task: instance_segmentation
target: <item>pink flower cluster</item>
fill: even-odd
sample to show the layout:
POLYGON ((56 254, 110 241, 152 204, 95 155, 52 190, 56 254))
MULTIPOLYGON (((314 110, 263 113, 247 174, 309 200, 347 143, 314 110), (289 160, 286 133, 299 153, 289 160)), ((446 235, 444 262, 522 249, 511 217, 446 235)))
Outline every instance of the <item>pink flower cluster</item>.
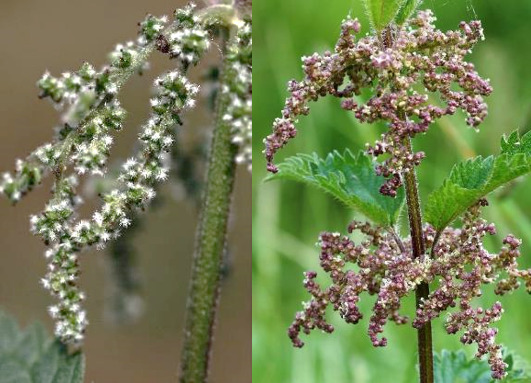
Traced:
POLYGON ((478 358, 488 354, 493 378, 500 379, 505 375, 505 364, 502 359, 501 347, 495 343, 496 328, 492 327, 493 323, 500 319, 503 309, 500 302, 496 302, 489 308, 475 307, 473 299, 481 296, 483 285, 494 285, 496 294, 503 295, 516 289, 523 280, 528 291, 531 292, 531 270, 519 270, 516 260, 520 254, 519 249, 521 241, 509 234, 503 241, 503 246, 498 253, 491 254, 483 247, 483 238, 496 232, 494 225, 489 223, 479 217, 481 206, 486 204, 486 200, 482 200, 465 212, 462 228, 446 228, 439 237, 431 226, 425 226, 424 233, 427 248, 431 249, 433 257, 413 258, 410 238, 401 239, 392 231, 355 221, 348 227, 349 234, 356 230, 364 234, 367 239, 357 244, 348 237, 337 233, 322 233, 319 238, 321 267, 329 275, 332 284, 324 290, 316 283, 317 272, 305 272, 304 286, 313 297, 304 306, 304 310, 297 313, 287 333, 296 347, 303 347, 299 332, 309 333, 314 327, 330 333, 335 329, 325 320, 326 307, 332 306, 347 323, 357 324, 363 317, 358 305, 363 292, 376 296, 368 327, 368 334, 374 346, 386 346, 386 337, 380 337, 388 320, 401 324, 407 323, 408 318, 400 314, 402 299, 415 291, 416 287, 422 282, 433 283, 436 287, 420 305, 412 322, 413 327, 417 328, 447 312, 445 327, 448 334, 462 332, 461 340, 463 344, 477 343, 478 349, 476 354, 478 358))
POLYGON ((277 151, 297 134, 295 124, 299 116, 309 114, 309 103, 330 94, 342 100, 342 108, 353 113, 360 122, 385 122, 389 129, 377 142, 367 148, 367 152, 377 157, 386 153, 389 157, 376 168, 377 172, 388 179, 381 189, 382 194, 396 196, 396 191, 402 184, 402 175, 420 163, 424 156, 423 152, 413 153, 405 141, 419 133, 424 133, 435 120, 445 115, 453 115, 459 108, 467 114, 467 124, 476 128, 487 116, 487 107, 482 98, 493 91, 488 80, 481 79, 473 65, 464 59, 474 45, 484 37, 480 22, 461 23, 459 30, 444 33, 436 29, 433 23, 435 18, 430 10, 423 11, 398 30, 387 30, 380 36, 366 36, 356 41, 354 35, 360 32, 360 22, 349 18, 343 21, 340 36, 334 52, 325 52, 322 56, 316 53, 302 59, 305 76, 301 82, 289 81, 288 88, 290 95, 286 101, 281 117, 275 120, 272 133, 265 140, 265 153, 268 171, 277 172, 273 159, 277 151), (361 98, 362 90, 370 89, 372 96, 366 101, 361 98), (430 100, 429 93, 438 95, 430 100))

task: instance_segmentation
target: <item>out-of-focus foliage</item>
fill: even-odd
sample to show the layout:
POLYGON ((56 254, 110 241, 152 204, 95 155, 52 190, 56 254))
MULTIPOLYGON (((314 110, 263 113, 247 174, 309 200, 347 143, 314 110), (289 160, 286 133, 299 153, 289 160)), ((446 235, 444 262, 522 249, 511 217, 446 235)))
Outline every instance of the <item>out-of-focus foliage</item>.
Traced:
MULTIPOLYGON (((259 103, 253 114, 254 158, 253 191, 253 382, 297 382, 314 383, 349 382, 362 383, 391 381, 409 383, 416 380, 416 332, 409 326, 389 326, 385 332, 390 344, 384 348, 373 349, 366 336, 366 319, 357 326, 348 326, 330 316, 336 328, 334 335, 314 334, 303 349, 293 349, 285 333, 294 313, 308 297, 302 286, 302 270, 318 270, 318 249, 313 245, 321 231, 342 231, 353 217, 352 211, 320 191, 303 185, 290 182, 262 182, 266 175, 262 139, 271 132, 271 125, 283 106, 288 79, 302 79, 300 56, 332 48, 338 36, 340 22, 348 14, 359 18, 365 31, 371 31, 361 0, 329 2, 298 0, 269 0, 256 3, 253 11, 255 32, 254 102, 259 103)), ((438 18, 437 24, 442 30, 455 29, 461 20, 482 19, 487 40, 478 44, 471 58, 481 75, 490 79, 495 91, 488 99, 489 115, 478 133, 466 127, 463 114, 444 119, 414 143, 416 149, 425 151, 427 155, 419 169, 421 197, 425 203, 429 194, 441 185, 455 163, 474 156, 499 153, 500 136, 518 129, 523 136, 531 121, 531 72, 528 63, 531 59, 530 23, 531 2, 504 2, 503 7, 496 0, 425 0, 421 8, 431 8, 438 18)), ((295 154, 316 152, 321 157, 334 150, 341 152, 347 147, 355 153, 380 136, 383 127, 359 124, 332 99, 324 99, 312 105, 312 115, 299 121, 300 133, 280 154, 279 161, 295 154)), ((516 183, 490 196, 486 219, 496 222, 499 235, 491 237, 494 245, 511 232, 524 241, 522 249, 522 267, 531 267, 531 198, 526 190, 531 186, 531 179, 516 183)), ((527 319, 531 297, 522 290, 504 298, 503 304, 510 309, 500 322, 497 339, 527 360, 531 360, 531 322, 527 319)), ((458 338, 444 334, 443 318, 433 322, 435 350, 462 348, 458 338)), ((489 290, 482 299, 485 304, 494 303, 495 295, 489 290)), ((403 311, 412 315, 414 304, 412 299, 403 311)), ((374 302, 368 299, 360 305, 368 310, 374 302)))
MULTIPOLYGON (((452 352, 453 351, 444 350, 434 355, 434 375, 435 383, 493 383, 497 381, 492 379, 490 368, 486 360, 479 361, 475 358, 468 358, 464 351, 461 350, 452 352)), ((504 361, 507 365, 507 375, 502 382, 507 383, 512 383, 521 382, 519 383, 531 382, 528 365, 525 363, 519 363, 521 359, 510 353, 505 353, 504 357, 504 361)))
POLYGON ((44 328, 39 322, 28 327, 25 331, 21 331, 13 318, 0 310, 0 382, 9 383, 82 383, 85 369, 84 355, 80 352, 69 354, 65 345, 48 337, 44 328))

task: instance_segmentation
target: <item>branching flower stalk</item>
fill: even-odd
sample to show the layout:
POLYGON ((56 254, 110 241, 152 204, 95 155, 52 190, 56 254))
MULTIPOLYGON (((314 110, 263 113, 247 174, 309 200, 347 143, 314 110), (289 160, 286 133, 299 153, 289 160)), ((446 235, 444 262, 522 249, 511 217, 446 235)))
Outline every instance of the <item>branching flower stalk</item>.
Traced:
MULTIPOLYGON (((76 72, 68 72, 57 78, 46 73, 38 83, 41 98, 49 98, 62 113, 61 123, 52 142, 39 147, 24 160, 18 160, 14 174, 5 173, 0 183, 0 192, 15 203, 36 187, 48 173, 54 176, 53 195, 42 213, 31 217, 31 230, 42 238, 47 247, 48 271, 41 283, 57 299, 57 303, 49 307, 49 312, 55 321, 55 335, 64 343, 80 347, 88 320, 82 305, 85 296, 78 286, 80 272, 78 255, 85 249, 94 245, 103 248, 130 226, 133 218, 147 207, 155 196, 157 185, 167 180, 170 174, 168 166, 170 153, 175 140, 175 127, 183 124, 181 115, 195 105, 199 87, 186 78, 187 70, 197 64, 211 44, 217 10, 210 12, 208 7, 196 12, 194 4, 175 11, 173 19, 149 15, 139 24, 140 30, 137 40, 118 45, 110 55, 110 63, 98 71, 87 62, 76 72), (155 50, 167 54, 177 62, 176 68, 155 79, 150 116, 139 133, 139 147, 136 153, 123 164, 112 189, 101 194, 103 205, 88 219, 78 218, 77 209, 83 200, 76 189, 79 177, 88 174, 99 176, 106 174, 107 161, 113 140, 113 132, 121 130, 126 111, 120 106, 117 95, 121 88, 130 77, 147 69, 149 57, 155 50)), ((227 112, 231 119, 226 124, 231 140, 240 143, 245 141, 240 136, 251 130, 249 118, 247 126, 232 123, 245 116, 237 114, 240 109, 227 112)), ((236 29, 246 30, 250 35, 250 24, 239 23, 236 29)), ((245 147, 234 145, 235 151, 247 152, 245 147)), ((230 87, 226 94, 233 94, 230 87)))
POLYGON ((352 222, 348 232, 359 231, 367 238, 358 243, 338 233, 323 232, 319 237, 320 266, 331 279, 331 285, 323 289, 316 281, 317 272, 305 272, 304 286, 312 297, 297 314, 287 333, 295 346, 302 347, 301 332, 307 333, 316 328, 331 333, 334 329, 324 316, 329 305, 348 323, 356 324, 364 317, 358 306, 363 292, 377 296, 368 325, 368 336, 375 347, 385 346, 388 339, 380 336, 387 322, 408 323, 408 318, 400 313, 402 299, 412 293, 416 294, 416 312, 412 324, 418 331, 420 383, 433 383, 432 320, 448 312, 445 328, 449 335, 462 331, 461 343, 478 345, 477 358, 488 355, 493 379, 504 378, 506 365, 502 357, 501 346, 495 342, 496 329, 492 324, 499 319, 503 311, 500 301, 487 308, 477 307, 472 300, 481 296, 485 285, 494 285, 496 294, 503 295, 516 289, 522 280, 531 293, 531 270, 519 270, 516 262, 521 241, 508 234, 499 253, 490 254, 483 246, 483 237, 496 233, 495 226, 480 218, 481 208, 487 204, 485 195, 513 179, 531 172, 531 134, 520 137, 516 132, 501 140, 502 154, 485 158, 478 157, 456 165, 443 185, 431 194, 425 207, 426 224, 423 219, 415 169, 426 155, 422 152, 414 152, 411 141, 420 133, 425 133, 436 120, 461 110, 467 114, 466 123, 476 130, 487 115, 487 106, 482 98, 493 92, 488 80, 482 79, 466 58, 474 45, 484 38, 480 21, 461 22, 459 30, 443 32, 435 28, 433 12, 426 10, 411 16, 418 2, 410 0, 382 2, 367 0, 368 12, 376 32, 356 40, 361 27, 357 19, 346 18, 342 23, 340 36, 334 51, 303 57, 304 80, 288 82, 289 96, 280 117, 274 121, 272 134, 265 139, 265 155, 271 179, 291 179, 318 186, 374 222, 352 222), (380 139, 357 156, 347 150, 344 154, 333 152, 323 159, 315 155, 297 155, 278 165, 273 163, 275 154, 297 134, 295 124, 300 116, 310 114, 309 103, 327 95, 341 99, 341 107, 362 122, 384 122, 387 129, 380 139), (409 237, 401 238, 396 224, 405 198, 409 219, 409 237), (463 222, 460 228, 448 226, 460 215, 463 222), (362 92, 370 94, 368 99, 362 98, 362 92), (384 10, 383 16, 372 14, 384 10))
MULTIPOLYGON (((520 254, 518 250, 521 242, 511 235, 507 236, 499 253, 491 254, 483 248, 482 237, 495 234, 495 227, 479 218, 480 207, 486 203, 482 200, 465 214, 463 229, 446 229, 441 238, 437 257, 433 260, 428 258, 422 260, 412 257, 414 249, 410 238, 403 242, 405 253, 400 249, 393 235, 381 227, 361 222, 354 222, 349 225, 349 233, 358 230, 368 238, 357 245, 347 236, 343 236, 338 233, 322 233, 319 238, 321 267, 331 278, 334 284, 322 290, 314 280, 318 273, 306 272, 305 286, 312 296, 312 300, 306 303, 304 311, 298 313, 289 330, 289 336, 297 347, 304 345, 299 337, 301 331, 308 333, 315 327, 330 333, 334 330, 324 317, 326 307, 331 305, 347 323, 358 323, 363 316, 357 305, 364 291, 377 296, 369 326, 369 335, 374 346, 386 346, 387 340, 378 337, 388 319, 402 325, 409 319, 399 314, 402 298, 418 289, 419 284, 438 281, 440 286, 423 299, 413 322, 414 328, 420 328, 449 309, 457 306, 458 310, 448 316, 445 326, 447 332, 451 334, 464 330, 461 340, 464 344, 478 343, 477 357, 488 354, 493 374, 499 378, 503 376, 505 365, 501 358, 501 348, 494 341, 497 330, 490 325, 499 319, 503 310, 499 301, 487 309, 471 307, 472 298, 481 296, 481 284, 494 283, 498 294, 502 295, 516 289, 519 284, 517 279, 522 278, 525 282, 527 289, 531 289, 530 270, 518 270, 516 260, 520 254), (359 266, 359 273, 352 269, 351 264, 359 266)), ((427 225, 422 232, 428 247, 432 246, 435 233, 433 227, 427 225)))
MULTIPOLYGON (((61 80, 46 74, 39 83, 42 97, 50 97, 59 107, 66 103, 72 106, 63 114, 64 127, 59 130, 55 142, 39 148, 25 161, 18 163, 16 176, 5 175, 2 190, 15 202, 37 183, 39 175, 51 170, 55 176, 52 199, 40 215, 31 217, 31 228, 49 247, 45 254, 50 263, 47 274, 41 282, 60 301, 49 308, 50 315, 56 320, 55 334, 65 343, 81 344, 87 323, 86 314, 81 305, 85 294, 79 290, 76 282, 79 276, 78 254, 86 247, 96 245, 102 247, 121 230, 129 226, 131 212, 145 207, 154 197, 153 185, 167 179, 168 170, 162 166, 162 158, 172 145, 172 128, 180 119, 179 114, 193 106, 198 87, 188 81, 180 70, 172 71, 158 78, 155 83, 155 96, 151 99, 152 113, 140 136, 141 150, 125 163, 119 176, 120 187, 104 194, 102 208, 93 214, 92 220, 76 219, 75 211, 81 200, 76 191, 78 176, 86 173, 103 174, 112 141, 109 130, 120 130, 125 113, 115 98, 115 94, 130 76, 144 67, 148 54, 156 48, 157 36, 162 32, 165 19, 149 16, 141 25, 141 32, 137 42, 118 46, 111 56, 111 65, 98 72, 86 63, 78 73, 64 74, 61 80), (67 175, 68 164, 76 171, 67 175)), ((171 37, 187 31, 203 40, 203 44, 187 52, 181 58, 185 66, 196 62, 208 45, 207 32, 196 29, 191 8, 176 12, 176 20, 165 33, 171 37)), ((195 42, 190 39, 179 41, 179 46, 184 49, 195 42)))

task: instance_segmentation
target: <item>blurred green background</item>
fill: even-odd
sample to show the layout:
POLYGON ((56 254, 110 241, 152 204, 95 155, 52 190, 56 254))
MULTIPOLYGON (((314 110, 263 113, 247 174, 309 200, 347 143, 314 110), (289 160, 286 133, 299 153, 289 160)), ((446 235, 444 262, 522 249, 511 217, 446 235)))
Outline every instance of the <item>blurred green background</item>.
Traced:
MULTIPOLYGON (((255 49, 254 86, 254 124, 253 227, 253 383, 405 382, 416 382, 416 334, 410 326, 388 325, 384 334, 390 340, 386 348, 373 348, 366 334, 367 319, 355 326, 343 324, 336 312, 328 316, 337 329, 332 335, 316 332, 302 339, 307 342, 303 349, 293 349, 285 331, 307 295, 302 286, 302 272, 309 269, 319 271, 317 248, 313 246, 322 230, 345 232, 353 214, 337 202, 315 190, 290 182, 262 183, 266 174, 262 140, 271 130, 271 124, 283 106, 287 80, 302 77, 300 56, 332 48, 338 35, 340 22, 349 12, 363 22, 363 33, 369 29, 360 0, 337 1, 269 0, 256 2, 254 6, 255 49)), ((423 197, 440 184, 455 161, 477 154, 498 153, 500 136, 515 129, 527 131, 531 117, 531 72, 529 65, 531 57, 531 1, 471 0, 425 0, 422 8, 432 8, 438 18, 437 25, 442 29, 456 29, 460 20, 481 19, 485 29, 486 41, 479 44, 470 58, 484 77, 490 78, 495 91, 488 99, 490 113, 478 134, 466 127, 462 113, 446 119, 431 128, 429 135, 417 138, 414 145, 428 154, 419 169, 420 189, 423 197)), ((381 128, 356 123, 352 117, 340 109, 337 99, 324 99, 313 105, 311 116, 300 119, 299 134, 279 155, 278 160, 300 152, 325 154, 334 149, 360 149, 380 135, 381 128)), ((531 178, 490 197, 491 206, 486 210, 487 219, 496 222, 499 234, 486 244, 493 251, 498 249, 503 235, 511 232, 524 240, 521 262, 523 267, 531 267, 531 178)), ((531 322, 529 318, 531 297, 522 289, 502 300, 506 311, 499 325, 500 330, 497 340, 531 361, 531 322)), ((434 322, 434 349, 460 349, 459 336, 445 334, 441 319, 434 322)), ((490 305, 496 299, 490 290, 481 300, 490 305)), ((372 299, 365 299, 362 309, 367 313, 372 305, 372 299)), ((465 350, 472 356, 475 346, 466 346, 465 350)), ((411 313, 413 305, 410 300, 405 311, 411 313)))

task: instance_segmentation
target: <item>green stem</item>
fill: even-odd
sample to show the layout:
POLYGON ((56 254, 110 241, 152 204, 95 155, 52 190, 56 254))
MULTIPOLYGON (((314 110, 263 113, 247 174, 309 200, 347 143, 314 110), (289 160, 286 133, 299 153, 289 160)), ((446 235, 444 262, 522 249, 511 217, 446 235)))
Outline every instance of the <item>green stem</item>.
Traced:
MULTIPOLYGON (((426 252, 424 238, 422 230, 422 221, 416 174, 415 168, 404 174, 408 212, 413 254, 414 258, 420 258, 424 257, 426 252)), ((419 329, 417 334, 419 359, 420 383, 433 383, 433 360, 432 337, 431 322, 427 322, 424 326, 419 329)), ((429 287, 428 283, 423 282, 416 288, 416 307, 418 308, 423 299, 427 298, 429 294, 429 287)), ((412 150, 411 139, 407 138, 404 142, 410 153, 412 150)))
MULTIPOLYGON (((182 353, 180 379, 180 383, 202 383, 207 381, 209 358, 219 297, 223 254, 226 238, 227 224, 235 175, 235 157, 237 153, 237 146, 232 143, 231 129, 223 120, 224 111, 229 101, 221 91, 218 95, 216 111, 216 125, 211 145, 207 176, 206 188, 202 206, 202 212, 196 239, 196 247, 187 307, 187 317, 185 327, 185 335, 182 353)), ((225 79, 222 73, 221 85, 225 79)), ((225 48, 227 39, 223 41, 225 48)))

